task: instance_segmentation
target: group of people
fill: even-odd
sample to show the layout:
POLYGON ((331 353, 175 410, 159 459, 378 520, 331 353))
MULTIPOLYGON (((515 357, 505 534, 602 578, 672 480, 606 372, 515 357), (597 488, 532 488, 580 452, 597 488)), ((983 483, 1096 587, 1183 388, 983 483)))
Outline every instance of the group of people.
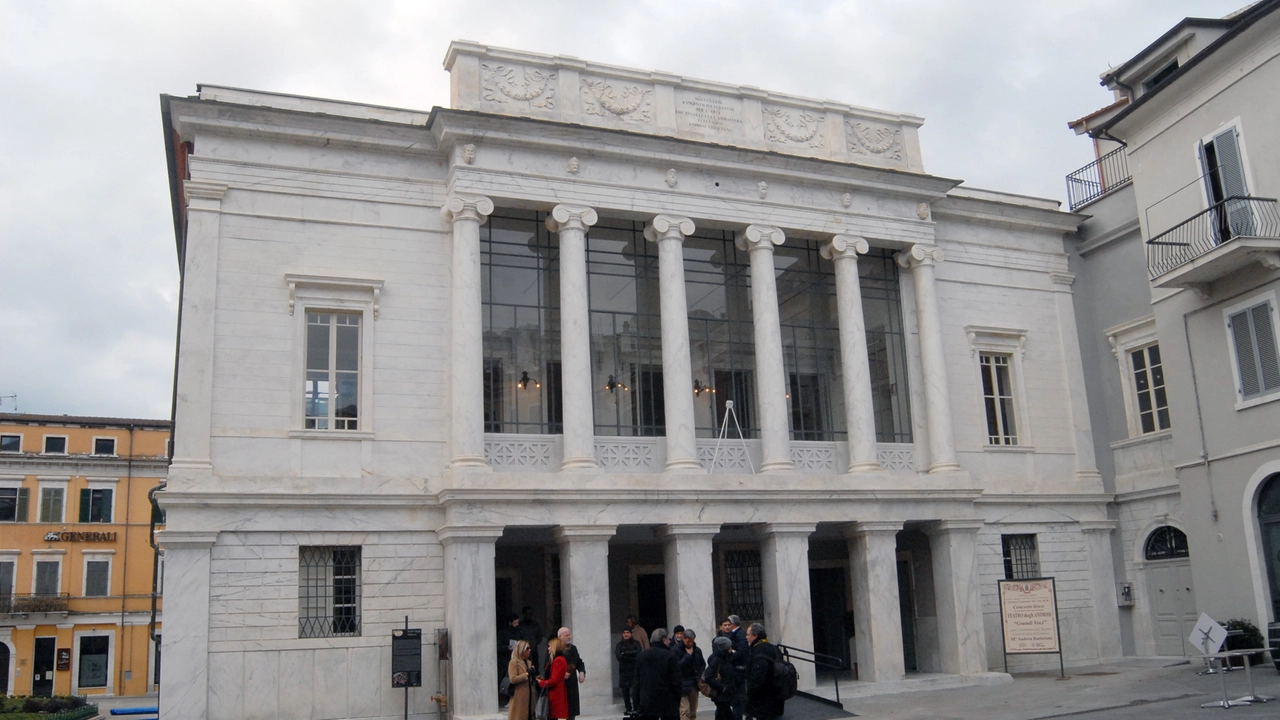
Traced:
MULTIPOLYGON (((677 625, 671 632, 661 627, 649 633, 630 616, 614 651, 619 670, 619 683, 628 717, 637 720, 696 720, 700 694, 709 698, 715 706, 715 720, 775 720, 783 715, 785 701, 773 685, 774 667, 783 656, 768 640, 764 625, 755 622, 743 629, 740 617, 732 614, 721 622, 709 657, 705 657, 694 630, 677 625)), ((539 673, 536 643, 526 637, 538 629, 531 617, 510 616, 498 638, 512 649, 505 670, 509 720, 574 720, 580 713, 579 684, 586 681, 586 667, 567 627, 563 627, 547 642, 547 657, 539 673), (539 697, 546 696, 545 717, 537 713, 539 697)))

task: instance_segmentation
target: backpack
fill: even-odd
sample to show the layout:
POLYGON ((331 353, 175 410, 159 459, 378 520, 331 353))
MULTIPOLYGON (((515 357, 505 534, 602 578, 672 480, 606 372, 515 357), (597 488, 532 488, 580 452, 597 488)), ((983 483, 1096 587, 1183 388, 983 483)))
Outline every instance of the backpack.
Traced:
POLYGON ((785 658, 779 658, 773 662, 771 677, 773 689, 779 698, 784 701, 792 698, 796 695, 798 684, 798 673, 794 665, 785 658))

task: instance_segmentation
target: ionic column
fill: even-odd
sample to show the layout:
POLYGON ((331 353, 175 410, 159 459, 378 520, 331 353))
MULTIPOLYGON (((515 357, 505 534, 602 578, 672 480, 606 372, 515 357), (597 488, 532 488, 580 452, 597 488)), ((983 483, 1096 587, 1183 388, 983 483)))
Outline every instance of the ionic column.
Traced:
POLYGON ((444 548, 445 624, 450 631, 452 692, 450 699, 454 716, 490 715, 498 712, 497 696, 493 689, 498 658, 497 651, 495 553, 495 543, 502 533, 502 528, 495 526, 446 526, 435 531, 444 548))
POLYGON ((756 367, 757 398, 761 431, 763 454, 761 472, 785 472, 795 470, 790 454, 790 433, 788 425, 787 382, 785 366, 783 361, 779 311, 773 257, 773 246, 783 244, 786 235, 779 228, 761 225, 750 225, 736 239, 737 249, 749 251, 751 270, 751 288, 756 367))
POLYGON ((695 226, 691 219, 659 214, 645 229, 645 239, 658 244, 659 258, 660 298, 666 442, 668 471, 702 471, 696 453, 695 428, 688 316, 682 249, 683 238, 694 231, 695 226))
POLYGON ((982 520, 951 520, 934 523, 924 530, 929 535, 936 603, 940 658, 943 673, 972 674, 986 671, 985 629, 981 601, 977 555, 977 533, 983 524, 982 520))
POLYGON ((480 226, 495 206, 488 197, 453 195, 446 200, 440 212, 453 228, 451 306, 451 467, 489 467, 484 452, 483 425, 483 323, 481 286, 480 226))
POLYGON ((1068 395, 1068 407, 1071 415, 1077 479, 1094 482, 1101 489, 1102 478, 1098 471, 1084 378, 1083 366, 1073 302, 1072 286, 1075 276, 1071 273, 1050 273, 1050 279, 1053 285, 1058 319, 1058 330, 1061 352, 1066 368, 1068 395))
POLYGON ((1091 595, 1095 618, 1095 626, 1098 637, 1098 648, 1099 658, 1113 658, 1123 655, 1115 574, 1110 535, 1117 525, 1115 520, 1079 522, 1079 527, 1084 536, 1089 559, 1089 566, 1092 591, 1091 595))
POLYGON ((217 539, 218 532, 189 532, 162 530, 155 535, 165 554, 164 592, 170 603, 164 618, 163 649, 167 656, 165 660, 160 711, 168 718, 183 720, 204 720, 208 717, 209 677, 209 621, 211 550, 217 539))
POLYGON ((821 245, 821 255, 832 260, 835 267, 837 305, 842 368, 844 376, 843 385, 850 461, 848 472, 854 473, 880 470, 877 451, 871 379, 857 261, 857 256, 868 251, 869 243, 861 237, 837 235, 821 245))
POLYGON ((874 682, 902 680, 905 676, 905 667, 897 567, 896 536, 903 526, 903 522, 887 521, 857 522, 846 527, 854 604, 855 637, 859 679, 874 682))
POLYGON ((577 647, 585 665, 586 682, 579 686, 580 703, 584 714, 598 714, 613 705, 612 684, 612 648, 609 618, 608 541, 616 532, 616 525, 575 525, 556 527, 554 534, 560 550, 562 611, 565 624, 573 632, 573 644, 577 647))
POLYGON ((217 270, 219 250, 221 202, 228 189, 227 185, 189 180, 183 187, 186 203, 186 239, 183 249, 181 328, 176 386, 175 427, 173 437, 173 458, 170 470, 170 482, 192 475, 209 475, 212 471, 210 444, 211 436, 217 270))
POLYGON ((699 633, 710 632, 709 638, 713 636, 717 625, 715 616, 713 578, 713 538, 720 530, 719 524, 678 524, 659 527, 658 534, 662 539, 666 582, 667 619, 670 626, 680 624, 699 633))
POLYGON ((599 467, 595 457, 588 283, 585 238, 588 227, 597 223, 598 214, 591 208, 557 204, 545 221, 547 229, 560 235, 560 299, 563 437, 563 469, 582 469, 599 467))
MULTIPOLYGON (((810 650, 814 647, 808 552, 810 535, 816 528, 816 523, 768 523, 758 528, 757 533, 761 540, 761 576, 765 615, 765 625, 770 642, 810 650)), ((816 686, 815 666, 807 663, 797 663, 800 689, 816 686)))
POLYGON ((944 352, 934 270, 934 265, 943 259, 943 251, 933 246, 918 244, 895 256, 898 266, 910 270, 915 290, 917 320, 922 366, 930 456, 930 473, 946 472, 960 469, 956 456, 944 352))

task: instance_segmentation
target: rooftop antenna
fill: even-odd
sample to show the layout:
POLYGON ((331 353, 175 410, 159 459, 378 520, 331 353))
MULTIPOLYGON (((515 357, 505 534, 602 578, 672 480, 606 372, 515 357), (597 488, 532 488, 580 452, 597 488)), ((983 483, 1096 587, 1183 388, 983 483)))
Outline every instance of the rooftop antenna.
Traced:
POLYGON ((18 395, 15 393, 12 394, 0 396, 0 410, 3 409, 4 400, 12 400, 13 404, 13 413, 19 413, 17 402, 18 395))
POLYGON ((727 428, 731 417, 742 444, 744 456, 747 460, 752 474, 755 473, 747 443, 742 431, 734 407, 733 400, 727 400, 725 404, 725 412, 710 466, 707 473, 712 475, 718 463, 718 455, 721 443, 727 438, 727 428))

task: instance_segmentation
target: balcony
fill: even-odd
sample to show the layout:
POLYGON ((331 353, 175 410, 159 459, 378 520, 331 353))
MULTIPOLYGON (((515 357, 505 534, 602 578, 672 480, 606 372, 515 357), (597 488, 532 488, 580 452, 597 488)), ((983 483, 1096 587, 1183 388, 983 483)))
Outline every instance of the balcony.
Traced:
POLYGON ((69 608, 69 593, 35 593, 33 594, 17 594, 0 596, 0 616, 7 615, 26 615, 36 613, 67 613, 69 608))
POLYGON ((1127 157, 1124 152, 1124 148, 1118 148, 1093 162, 1066 176, 1066 182, 1070 207, 1073 212, 1086 205, 1093 202, 1126 185, 1132 180, 1127 167, 1127 157))
POLYGON ((1276 199, 1235 196, 1225 199, 1165 232, 1147 241, 1148 269, 1153 286, 1161 288, 1192 288, 1204 294, 1209 284, 1255 262, 1272 269, 1280 269, 1280 214, 1276 199))

